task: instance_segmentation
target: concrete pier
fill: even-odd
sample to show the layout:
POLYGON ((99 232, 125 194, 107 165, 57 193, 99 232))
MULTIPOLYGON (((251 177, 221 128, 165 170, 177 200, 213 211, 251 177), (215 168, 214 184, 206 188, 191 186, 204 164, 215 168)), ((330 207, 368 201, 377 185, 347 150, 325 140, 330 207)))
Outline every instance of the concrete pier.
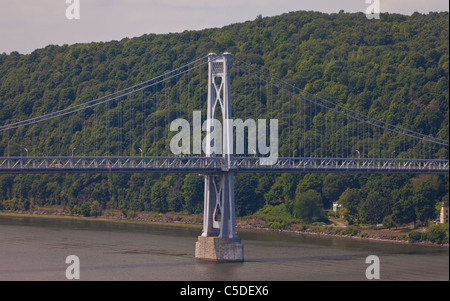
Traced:
POLYGON ((196 259, 201 260, 219 262, 244 262, 244 253, 243 246, 239 238, 226 238, 216 237, 208 236, 210 237, 199 236, 196 243, 195 256, 196 259))

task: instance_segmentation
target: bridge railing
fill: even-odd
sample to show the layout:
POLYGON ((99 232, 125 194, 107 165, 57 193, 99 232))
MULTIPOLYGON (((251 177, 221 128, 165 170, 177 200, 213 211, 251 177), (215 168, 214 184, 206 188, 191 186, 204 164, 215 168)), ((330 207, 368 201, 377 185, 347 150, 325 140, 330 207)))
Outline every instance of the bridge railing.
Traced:
POLYGON ((371 172, 426 173, 449 173, 449 160, 427 159, 383 159, 349 158, 317 158, 283 157, 276 160, 262 157, 234 157, 230 165, 221 157, 179 157, 6 157, 0 158, 0 173, 76 172, 198 172, 203 174, 212 173, 218 173, 222 171, 245 172, 354 172, 358 173, 371 172))
POLYGON ((45 172, 143 172, 174 171, 188 171, 186 170, 196 171, 217 172, 221 170, 222 165, 220 158, 200 157, 5 157, 0 159, 0 173, 22 173, 45 172))
POLYGON ((449 160, 429 159, 374 159, 352 158, 314 158, 288 157, 278 158, 275 164, 266 164, 265 158, 247 157, 234 157, 231 170, 235 169, 241 172, 254 172, 258 171, 265 172, 341 172, 390 172, 417 173, 423 173, 427 172, 434 173, 448 173, 449 169, 449 160))

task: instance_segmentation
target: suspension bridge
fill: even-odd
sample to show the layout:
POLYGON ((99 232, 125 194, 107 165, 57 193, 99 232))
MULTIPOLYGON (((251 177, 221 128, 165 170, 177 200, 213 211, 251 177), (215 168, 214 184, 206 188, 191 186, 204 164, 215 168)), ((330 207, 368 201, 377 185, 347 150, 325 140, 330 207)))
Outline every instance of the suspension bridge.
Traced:
MULTIPOLYGON (((18 174, 25 173, 141 173, 152 172, 197 173, 205 176, 204 222, 203 231, 196 245, 196 258, 220 261, 242 261, 244 257, 242 244, 236 234, 234 208, 234 174, 251 172, 350 173, 424 173, 449 174, 448 141, 404 128, 379 120, 298 88, 245 61, 227 53, 220 55, 212 53, 151 79, 100 97, 46 113, 38 113, 26 120, 12 120, 0 128, 0 173, 18 174), (256 132, 251 123, 243 122, 244 140, 240 148, 234 144, 239 140, 232 122, 233 117, 246 121, 277 120, 276 141, 258 135, 258 144, 249 138, 256 132), (181 120, 200 128, 187 138, 189 147, 175 154, 169 146, 178 133, 171 126, 174 120, 181 120), (206 118, 203 125, 191 115, 194 110, 206 118), (269 154, 261 151, 274 142, 277 148, 269 154), (220 119, 224 125, 219 135, 217 126, 212 121, 220 119), (200 140, 204 145, 194 144, 200 140)), ((273 131, 264 127, 261 131, 265 134, 273 131)))

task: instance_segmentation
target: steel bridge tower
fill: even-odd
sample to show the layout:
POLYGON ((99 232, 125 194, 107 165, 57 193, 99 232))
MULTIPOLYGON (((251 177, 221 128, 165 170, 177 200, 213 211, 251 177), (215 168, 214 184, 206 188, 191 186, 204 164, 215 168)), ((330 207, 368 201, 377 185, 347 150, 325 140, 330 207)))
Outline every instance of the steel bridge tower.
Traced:
POLYGON ((229 170, 233 156, 233 135, 230 86, 230 65, 231 53, 224 53, 221 57, 211 52, 208 56, 208 85, 206 133, 208 137, 205 150, 207 157, 216 157, 216 154, 223 154, 224 166, 219 174, 213 175, 205 175, 203 232, 196 243, 195 255, 197 259, 217 261, 244 261, 243 245, 236 234, 235 223, 234 173, 229 170), (217 119, 216 110, 221 111, 222 125, 222 144, 215 137, 216 130, 213 121, 217 119), (217 151, 219 147, 223 147, 221 151, 217 151))

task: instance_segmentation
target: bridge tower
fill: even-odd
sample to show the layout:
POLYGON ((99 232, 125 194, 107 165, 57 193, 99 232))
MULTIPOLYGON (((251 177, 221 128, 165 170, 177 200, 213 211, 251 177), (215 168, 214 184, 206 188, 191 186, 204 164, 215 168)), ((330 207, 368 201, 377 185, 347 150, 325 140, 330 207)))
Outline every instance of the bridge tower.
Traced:
POLYGON ((221 173, 216 175, 205 175, 204 207, 203 232, 196 243, 195 255, 196 259, 224 262, 240 262, 244 260, 243 246, 236 234, 235 223, 234 175, 229 170, 233 157, 233 136, 230 87, 230 65, 231 53, 224 53, 221 57, 211 52, 208 56, 208 86, 207 109, 207 127, 206 131, 208 139, 211 143, 207 143, 205 148, 206 156, 213 157, 220 153, 223 157, 225 165, 221 173), (214 125, 217 116, 216 111, 220 109, 222 120, 222 144, 214 138, 217 131, 214 125), (217 151, 220 146, 222 148, 221 152, 217 151))

